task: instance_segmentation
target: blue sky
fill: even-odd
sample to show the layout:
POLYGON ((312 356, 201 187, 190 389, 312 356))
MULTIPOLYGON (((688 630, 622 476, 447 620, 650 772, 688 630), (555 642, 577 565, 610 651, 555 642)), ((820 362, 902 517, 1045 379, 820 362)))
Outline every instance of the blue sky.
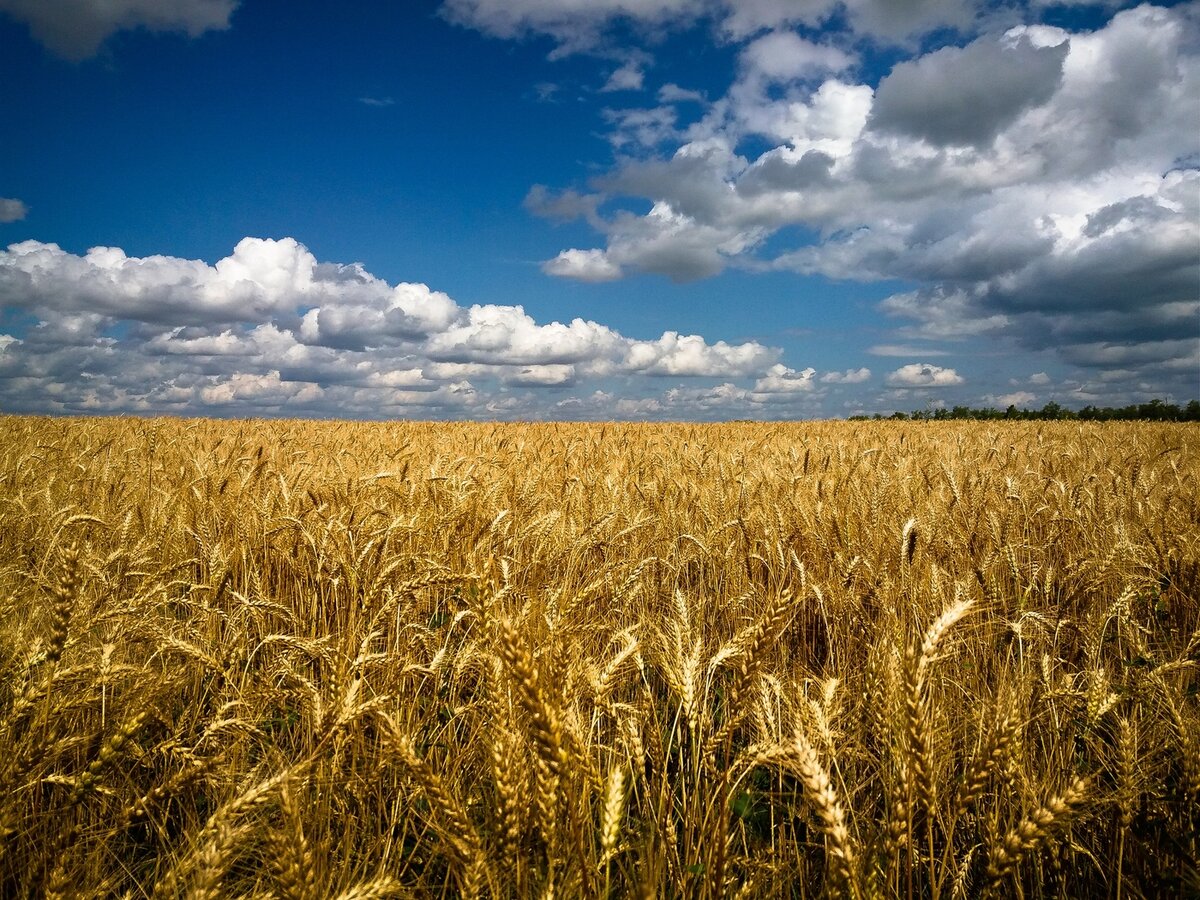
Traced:
POLYGON ((513 419, 645 419, 810 418, 950 405, 1113 404, 1200 396, 1200 11, 1197 4, 830 0, 468 0, 354 3, 348 13, 320 3, 254 0, 0 0, 0 390, 0 411, 513 419))

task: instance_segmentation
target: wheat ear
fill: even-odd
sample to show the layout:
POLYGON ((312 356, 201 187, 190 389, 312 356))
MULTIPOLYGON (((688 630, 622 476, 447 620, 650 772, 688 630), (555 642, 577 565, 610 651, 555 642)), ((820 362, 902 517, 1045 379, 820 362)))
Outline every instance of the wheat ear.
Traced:
POLYGON ((77 544, 71 544, 62 554, 62 569, 52 590, 53 600, 51 627, 45 658, 47 664, 52 667, 57 665, 64 651, 68 636, 71 617, 78 597, 81 581, 79 570, 79 550, 77 544))
POLYGON ((931 814, 936 805, 936 785, 933 775, 933 725, 930 721, 929 695, 927 689, 930 670, 937 657, 938 648, 948 631, 970 611, 973 600, 957 600, 950 606, 931 624, 915 654, 910 654, 907 672, 907 695, 906 699, 907 725, 912 774, 917 794, 931 814))
POLYGON ((1088 785, 1086 779, 1077 779, 1063 794, 1051 797, 1043 805, 1023 819, 1017 826, 1007 833, 992 853, 986 874, 990 886, 995 887, 1012 872, 1021 860, 1044 845, 1054 832, 1063 828, 1070 822, 1086 794, 1088 785))
POLYGON ((303 823, 291 784, 284 782, 279 791, 279 804, 285 830, 274 836, 271 866, 279 893, 283 900, 316 900, 320 895, 316 880, 316 869, 313 848, 304 830, 303 823))
POLYGON ((537 778, 537 804, 543 836, 548 839, 553 832, 557 809, 559 783, 568 763, 562 727, 558 717, 540 689, 537 670, 531 654, 521 643, 511 623, 503 620, 498 623, 498 653, 505 666, 510 672, 519 704, 526 713, 535 747, 535 763, 537 778))
POLYGON ((855 855, 843 808, 828 772, 821 763, 817 752, 805 735, 798 733, 795 737, 791 756, 791 760, 804 787, 806 797, 817 813, 821 823, 821 831, 826 835, 826 850, 831 879, 841 894, 847 896, 858 896, 854 870, 855 855))
POLYGON ((601 829, 602 864, 606 865, 614 855, 620 835, 621 825, 626 799, 626 792, 625 788, 626 774, 624 767, 620 765, 614 765, 607 779, 601 829))

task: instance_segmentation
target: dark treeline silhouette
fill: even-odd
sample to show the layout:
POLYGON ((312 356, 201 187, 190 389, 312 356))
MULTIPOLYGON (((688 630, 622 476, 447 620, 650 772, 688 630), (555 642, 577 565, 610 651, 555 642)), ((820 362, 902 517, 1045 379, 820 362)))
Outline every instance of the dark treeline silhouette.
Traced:
POLYGON ((1055 402, 1048 402, 1040 410, 1019 409, 1013 404, 1002 410, 991 408, 978 409, 962 406, 914 411, 910 413, 897 412, 885 417, 881 414, 851 416, 850 421, 879 420, 883 419, 902 420, 1068 420, 1101 421, 1133 420, 1185 422, 1200 422, 1200 401, 1193 400, 1182 406, 1157 399, 1148 402, 1121 407, 1097 407, 1089 405, 1075 412, 1055 402))

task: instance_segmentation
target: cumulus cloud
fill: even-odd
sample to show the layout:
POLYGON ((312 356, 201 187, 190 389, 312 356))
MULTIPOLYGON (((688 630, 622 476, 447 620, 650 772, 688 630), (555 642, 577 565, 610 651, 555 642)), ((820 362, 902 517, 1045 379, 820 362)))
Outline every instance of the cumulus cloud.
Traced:
POLYGON ((247 238, 239 243, 232 254, 211 267, 201 262, 161 256, 130 258, 119 248, 93 247, 83 257, 65 252, 57 245, 30 240, 11 245, 0 257, 0 303, 36 314, 89 312, 121 319, 178 324, 202 324, 217 321, 259 320, 286 309, 288 304, 314 287, 315 261, 308 250, 293 240, 269 241, 247 238))
POLYGON ((552 365, 521 366, 503 376, 504 383, 509 385, 537 387, 559 386, 574 385, 576 377, 575 367, 571 365, 551 364, 552 365))
POLYGON ((829 372, 821 376, 820 381, 824 383, 837 384, 858 384, 863 383, 869 380, 871 376, 871 372, 869 368, 864 367, 856 369, 849 369, 843 372, 829 372))
MULTIPOLYGON (((633 339, 595 321, 538 322, 520 307, 491 304, 463 305, 421 283, 388 284, 358 264, 323 263, 296 240, 246 238, 216 264, 165 256, 131 257, 118 248, 96 247, 79 256, 52 244, 24 240, 0 252, 0 308, 28 326, 0 337, 0 407, 15 411, 126 411, 233 414, 239 412, 375 416, 553 416, 565 390, 593 396, 601 383, 612 397, 608 418, 654 399, 664 415, 686 416, 690 388, 670 399, 663 380, 757 379, 762 389, 775 378, 785 390, 799 389, 813 370, 798 373, 779 364, 780 352, 753 341, 733 343, 668 330, 655 340, 633 339)), ((717 405, 696 406, 716 416, 717 405)))
POLYGON ((945 368, 925 363, 914 363, 903 366, 887 375, 886 382, 889 386, 907 388, 930 388, 952 386, 964 383, 964 379, 952 368, 945 368))
POLYGON ((741 62, 749 77, 769 82, 783 83, 807 78, 818 77, 847 69, 854 61, 854 57, 839 48, 826 44, 818 44, 805 39, 791 31, 775 31, 753 41, 744 48, 741 54, 741 62))
POLYGON ((14 222, 22 220, 28 215, 28 208, 26 204, 19 199, 11 198, 0 198, 0 224, 14 222))
POLYGON ((771 394, 776 393, 811 393, 815 388, 814 377, 816 370, 810 367, 800 371, 796 371, 781 364, 776 364, 769 369, 764 377, 757 380, 753 389, 755 393, 771 394))
MULTIPOLYGON (((706 104, 698 121, 680 128, 671 106, 639 111, 637 128, 614 116, 614 142, 631 151, 608 175, 593 179, 608 201, 627 197, 649 205, 648 213, 621 212, 591 221, 606 241, 588 260, 611 263, 604 277, 659 273, 677 281, 709 277, 728 269, 788 271, 833 279, 908 283, 879 305, 896 326, 870 352, 922 359, 947 351, 924 342, 999 341, 1010 347, 1050 351, 1069 364, 1087 367, 1122 348, 1136 349, 1133 371, 1164 394, 1195 392, 1180 376, 1192 351, 1175 340, 1194 333, 1200 307, 1195 288, 1200 278, 1196 223, 1200 221, 1200 52, 1200 23, 1191 7, 1142 6, 1119 12, 1097 30, 1072 32, 1040 24, 1011 24, 1017 9, 988 13, 999 27, 959 46, 919 53, 895 65, 876 87, 856 81, 849 49, 812 43, 785 28, 823 22, 831 3, 747 2, 732 39, 745 40, 736 76, 725 95, 706 104)), ((968 26, 977 14, 967 3, 891 4, 910 13, 903 28, 882 5, 847 3, 846 17, 896 35, 923 22, 968 26)))
POLYGON ((117 31, 138 28, 159 32, 182 32, 194 38, 208 31, 228 28, 230 17, 240 0, 0 0, 0 11, 28 25, 33 36, 53 52, 70 61, 80 61, 95 55, 105 40, 117 31))
POLYGON ((685 376, 743 376, 762 371, 778 358, 779 353, 754 341, 733 345, 720 341, 710 345, 699 335, 682 335, 668 330, 658 341, 634 341, 629 344, 620 365, 623 370, 654 375, 685 376))
POLYGON ((569 323, 538 324, 519 306, 476 305, 472 307, 454 324, 428 338, 424 347, 430 359, 449 362, 476 362, 488 364, 546 365, 584 362, 600 356, 610 357, 623 340, 618 334, 605 326, 578 318, 569 323))
POLYGON ((236 405, 244 407, 260 405, 273 406, 293 400, 302 402, 316 400, 324 394, 320 385, 297 382, 284 382, 276 369, 261 375, 239 372, 234 372, 221 380, 200 390, 200 399, 209 406, 236 405))
POLYGON ((563 250, 554 258, 543 262, 542 267, 545 274, 596 283, 619 279, 623 275, 620 266, 612 260, 606 251, 599 249, 580 250, 576 249, 563 250))
POLYGON ((1033 403, 1037 400, 1037 396, 1033 393, 1026 391, 1016 391, 1011 393, 1000 395, 993 398, 996 405, 1006 407, 1010 406, 1026 407, 1033 403))

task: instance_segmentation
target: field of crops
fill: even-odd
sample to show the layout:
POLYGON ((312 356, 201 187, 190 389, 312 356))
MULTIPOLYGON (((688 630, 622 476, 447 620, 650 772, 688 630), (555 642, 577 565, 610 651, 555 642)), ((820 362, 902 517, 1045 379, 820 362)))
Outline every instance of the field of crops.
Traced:
POLYGON ((1 418, 0 423, 0 895, 16 897, 771 897, 1178 896, 1199 891, 1200 807, 1200 428, 1193 425, 1046 423, 823 423, 711 425, 389 424, 1 418))

